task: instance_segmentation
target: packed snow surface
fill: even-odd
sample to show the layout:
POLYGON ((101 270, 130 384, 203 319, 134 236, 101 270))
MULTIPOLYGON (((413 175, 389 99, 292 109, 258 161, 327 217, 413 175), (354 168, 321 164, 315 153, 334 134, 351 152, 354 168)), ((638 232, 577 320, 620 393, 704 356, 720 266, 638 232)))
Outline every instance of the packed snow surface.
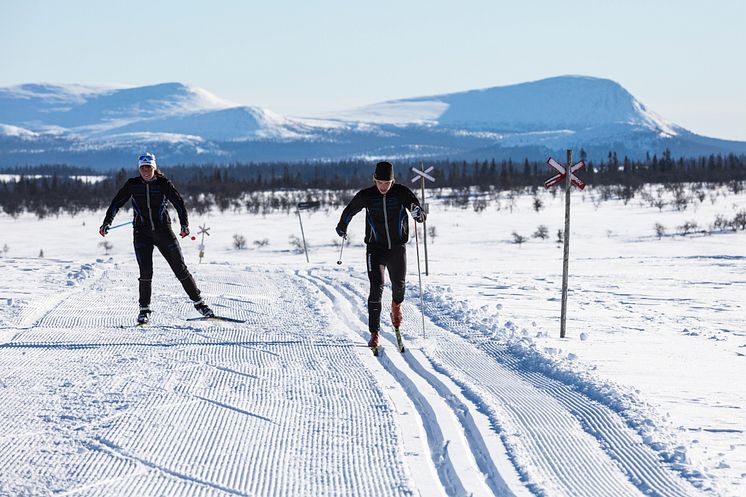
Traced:
MULTIPOLYGON (((718 186, 682 210, 654 208, 639 201, 602 200, 598 188, 573 194, 568 335, 558 339, 562 251, 554 240, 564 221, 563 196, 540 192, 543 208, 535 212, 533 196, 503 193, 480 211, 450 206, 446 199, 430 199, 428 270, 420 296, 415 241, 408 246, 408 289, 402 329, 407 351, 399 354, 388 319, 383 318, 383 354, 374 358, 368 347, 362 212, 350 225, 351 241, 341 256, 334 231, 340 210, 301 213, 312 262, 292 250, 288 237, 301 235, 297 214, 191 213, 193 231, 202 223, 212 228, 199 264, 199 240, 181 240, 184 255, 207 301, 219 315, 242 319, 245 323, 186 320, 197 315, 164 261, 156 251, 152 323, 134 328, 137 311, 137 271, 129 226, 110 231, 106 256, 97 232, 102 212, 38 220, 29 215, 0 216, 0 381, 2 432, 0 436, 0 495, 405 496, 737 496, 746 494, 746 390, 746 335, 743 303, 746 297, 746 235, 742 232, 676 235, 676 227, 695 220, 704 229, 719 214, 728 216, 746 207, 746 197, 718 186), (246 236, 249 249, 237 250, 231 246, 234 234, 246 236), (548 226, 549 240, 529 237, 539 225, 548 226), (656 222, 668 228, 660 240, 652 229, 656 222), (513 231, 529 239, 521 245, 513 243, 513 231)), ((419 232, 419 257, 424 274, 424 246, 419 232)), ((383 316, 388 316, 390 292, 386 288, 383 316)), ((130 219, 123 209, 114 223, 130 219)))

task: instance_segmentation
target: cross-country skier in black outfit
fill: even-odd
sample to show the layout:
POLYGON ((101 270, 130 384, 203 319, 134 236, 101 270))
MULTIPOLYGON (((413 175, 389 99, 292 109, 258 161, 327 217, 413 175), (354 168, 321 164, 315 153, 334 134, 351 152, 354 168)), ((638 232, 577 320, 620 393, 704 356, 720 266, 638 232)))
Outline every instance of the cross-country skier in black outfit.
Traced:
POLYGON ((401 304, 404 300, 406 271, 406 243, 409 238, 409 225, 407 210, 411 213, 416 222, 425 222, 426 214, 412 191, 405 186, 394 183, 394 173, 392 164, 386 161, 377 163, 374 176, 374 186, 359 191, 345 208, 335 231, 341 237, 346 237, 347 227, 353 216, 364 208, 366 209, 366 233, 365 237, 367 272, 370 283, 370 291, 368 299, 369 329, 371 336, 368 346, 378 348, 382 296, 384 285, 384 274, 387 268, 392 287, 392 325, 398 329, 402 321, 401 304))
POLYGON ((154 154, 146 153, 138 158, 139 175, 129 179, 112 200, 99 231, 101 236, 106 236, 117 212, 128 200, 132 199, 135 255, 139 266, 139 301, 140 309, 137 322, 143 324, 149 321, 152 287, 153 265, 153 247, 157 247, 170 266, 196 308, 203 316, 214 317, 213 312, 200 297, 200 292, 184 261, 178 241, 170 226, 171 222, 166 203, 171 202, 177 211, 181 227, 179 235, 183 238, 189 235, 188 218, 183 199, 171 181, 158 170, 154 154))

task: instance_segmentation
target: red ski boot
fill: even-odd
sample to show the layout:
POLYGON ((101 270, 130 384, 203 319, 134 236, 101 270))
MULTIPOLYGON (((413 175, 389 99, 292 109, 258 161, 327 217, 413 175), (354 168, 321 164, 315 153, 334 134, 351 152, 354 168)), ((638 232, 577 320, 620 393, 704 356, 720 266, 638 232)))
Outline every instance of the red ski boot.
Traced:
POLYGON ((397 341, 397 345, 399 349, 399 351, 403 353, 405 349, 401 335, 400 331, 400 327, 402 320, 402 316, 401 303, 397 303, 392 300, 391 310, 391 314, 392 324, 394 328, 397 341))
POLYGON ((392 324, 395 329, 399 329, 402 321, 402 317, 401 304, 396 302, 392 301, 391 308, 391 314, 392 324))

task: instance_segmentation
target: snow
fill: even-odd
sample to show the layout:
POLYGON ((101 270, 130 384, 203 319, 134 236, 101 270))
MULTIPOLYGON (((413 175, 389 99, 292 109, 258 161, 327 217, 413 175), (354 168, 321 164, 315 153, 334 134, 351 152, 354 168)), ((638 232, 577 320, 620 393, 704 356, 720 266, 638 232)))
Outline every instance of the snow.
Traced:
POLYGON ((92 146, 108 147, 116 144, 121 145, 130 145, 134 147, 142 143, 171 143, 180 144, 182 143, 194 145, 206 143, 202 137, 188 134, 152 132, 142 131, 144 132, 118 133, 107 136, 105 139, 100 138, 90 142, 92 146))
POLYGON ((37 99, 51 103, 55 103, 66 102, 72 104, 76 104, 85 101, 86 98, 94 95, 106 93, 126 87, 122 85, 107 84, 103 85, 62 84, 50 83, 39 83, 37 84, 24 84, 0 88, 0 94, 6 98, 14 98, 37 99))
POLYGON ((36 138, 40 135, 37 133, 21 127, 2 124, 0 124, 0 135, 19 138, 24 139, 31 139, 36 138))
POLYGON ((354 121, 379 124, 436 124, 437 120, 448 108, 448 104, 440 101, 411 101, 404 100, 400 101, 383 102, 351 110, 325 114, 329 118, 344 121, 354 121))
MULTIPOLYGON (((301 236, 296 214, 192 213, 191 226, 210 225, 203 263, 198 264, 198 241, 180 241, 187 261, 206 299, 218 313, 247 320, 243 323, 185 321, 196 314, 160 255, 155 255, 153 323, 145 328, 130 327, 136 313, 137 274, 129 227, 110 231, 111 254, 105 256, 97 231, 102 212, 39 220, 30 216, 0 217, 3 280, 0 285, 0 415, 5 423, 0 442, 0 495, 76 494, 87 495, 586 495, 735 496, 744 495, 746 403, 746 333, 742 327, 746 286, 746 232, 675 235, 676 227, 689 220, 707 228, 718 213, 729 217, 746 206, 746 196, 717 187, 682 211, 654 208, 640 201, 602 200, 599 188, 573 193, 568 335, 558 339, 562 251, 553 238, 564 222, 563 196, 540 192, 545 208, 535 213, 532 195, 502 195, 482 212, 448 206, 444 199, 429 199, 436 238, 428 240, 429 275, 424 275, 424 337, 421 318, 415 245, 410 244, 403 332, 408 351, 399 355, 384 317, 383 355, 375 359, 368 349, 362 213, 353 220, 341 267, 333 228, 341 211, 301 212, 312 263, 291 250, 288 236, 301 236), (246 235, 249 250, 232 249, 233 234, 246 235), (549 227, 548 241, 529 237, 540 224, 549 227), (669 233, 658 240, 652 228, 658 221, 669 233), (514 230, 530 239, 520 246, 511 242, 514 230), (257 249, 252 241, 267 238, 270 245, 257 249)), ((129 213, 121 211, 114 223, 127 221, 129 213)))
MULTIPOLYGON (((58 105, 64 103, 73 106, 79 106, 100 98, 111 101, 121 99, 120 95, 135 95, 140 94, 151 98, 155 96, 165 99, 172 99, 182 105, 187 112, 199 109, 218 109, 236 106, 236 104, 215 95, 201 88, 175 83, 166 83, 140 87, 118 84, 85 85, 73 84, 39 83, 41 84, 26 84, 0 88, 0 97, 7 100, 18 99, 35 100, 41 103, 58 105)), ((58 107, 53 110, 63 110, 58 107)))

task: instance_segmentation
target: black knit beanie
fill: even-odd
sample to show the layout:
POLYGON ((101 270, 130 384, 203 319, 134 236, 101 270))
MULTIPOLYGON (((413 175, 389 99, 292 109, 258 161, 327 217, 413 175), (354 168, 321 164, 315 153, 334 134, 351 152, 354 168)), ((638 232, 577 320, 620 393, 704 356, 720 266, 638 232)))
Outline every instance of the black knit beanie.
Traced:
POLYGON ((374 176, 376 180, 385 181, 389 181, 394 179, 394 175, 393 166, 390 162, 383 161, 377 163, 374 176))

